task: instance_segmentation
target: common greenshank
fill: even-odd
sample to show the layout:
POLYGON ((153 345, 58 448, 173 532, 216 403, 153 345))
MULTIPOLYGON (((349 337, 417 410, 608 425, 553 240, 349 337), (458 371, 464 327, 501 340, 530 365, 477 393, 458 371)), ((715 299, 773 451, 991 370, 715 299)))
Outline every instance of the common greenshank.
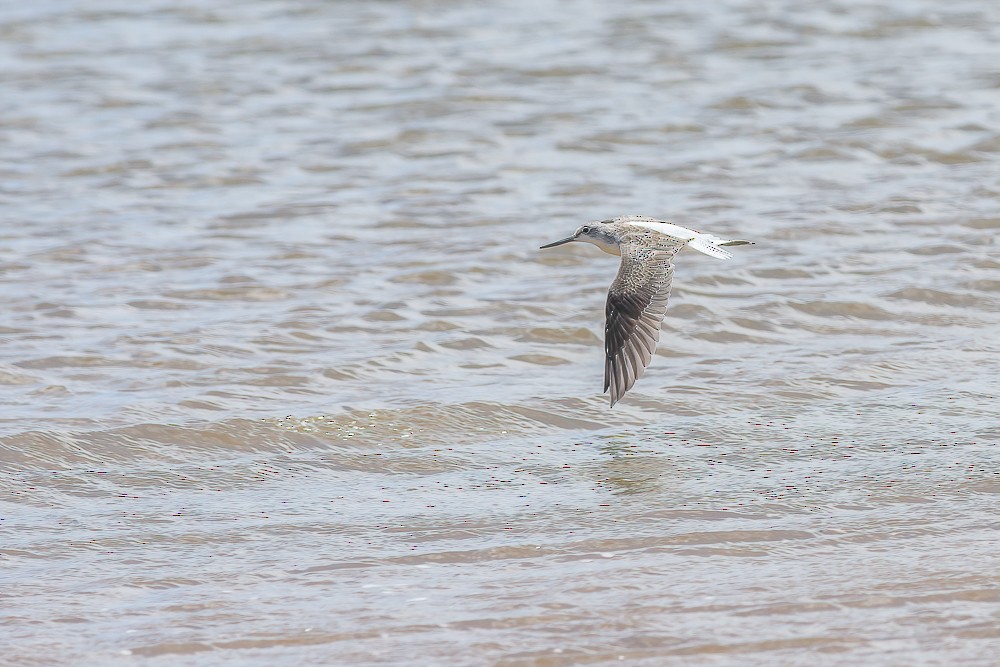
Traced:
POLYGON ((592 243, 606 253, 622 256, 619 271, 609 290, 606 305, 604 392, 610 391, 610 403, 612 408, 635 383, 652 360, 669 296, 674 267, 671 261, 680 249, 687 246, 718 259, 730 259, 733 255, 722 247, 752 244, 744 240, 726 240, 711 234, 697 231, 645 216, 623 216, 580 226, 572 236, 541 246, 544 249, 576 241, 592 243))

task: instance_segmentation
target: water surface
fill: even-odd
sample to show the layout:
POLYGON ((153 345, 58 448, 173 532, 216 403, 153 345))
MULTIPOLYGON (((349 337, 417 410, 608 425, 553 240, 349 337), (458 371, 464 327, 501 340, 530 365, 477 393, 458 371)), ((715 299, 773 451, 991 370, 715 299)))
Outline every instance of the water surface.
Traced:
POLYGON ((8 665, 364 665, 993 665, 1000 646, 1000 561, 997 539, 1000 346, 999 9, 991 2, 517 2, 312 3, 308 2, 39 2, 0 9, 0 338, 0 620, 8 665), (657 358, 633 391, 611 411, 601 393, 603 301, 616 261, 589 246, 536 250, 585 222, 632 212, 758 242, 727 262, 682 252, 657 358))

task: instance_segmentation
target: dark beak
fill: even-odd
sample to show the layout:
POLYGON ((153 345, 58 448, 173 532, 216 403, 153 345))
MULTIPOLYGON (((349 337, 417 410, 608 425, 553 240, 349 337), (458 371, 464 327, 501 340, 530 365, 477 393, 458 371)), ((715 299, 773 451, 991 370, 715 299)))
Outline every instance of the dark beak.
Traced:
POLYGON ((542 246, 540 246, 540 249, 550 248, 577 240, 575 236, 571 236, 542 246))

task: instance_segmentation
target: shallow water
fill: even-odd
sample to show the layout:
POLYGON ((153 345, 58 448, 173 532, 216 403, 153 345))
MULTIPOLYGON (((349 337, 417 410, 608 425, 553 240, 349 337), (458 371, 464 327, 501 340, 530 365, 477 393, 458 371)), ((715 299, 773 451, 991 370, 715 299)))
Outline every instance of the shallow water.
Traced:
POLYGON ((993 665, 1000 646, 1000 560, 997 539, 1000 348, 1000 111, 1000 6, 989 2, 506 2, 500 3, 62 2, 0 7, 0 295, 5 303, 0 370, 0 621, 6 641, 0 663, 15 665, 217 664, 664 665, 993 665), (603 300, 617 261, 588 246, 537 250, 585 221, 636 212, 758 242, 724 263, 688 251, 680 255, 660 349, 648 373, 613 411, 601 395, 603 300))

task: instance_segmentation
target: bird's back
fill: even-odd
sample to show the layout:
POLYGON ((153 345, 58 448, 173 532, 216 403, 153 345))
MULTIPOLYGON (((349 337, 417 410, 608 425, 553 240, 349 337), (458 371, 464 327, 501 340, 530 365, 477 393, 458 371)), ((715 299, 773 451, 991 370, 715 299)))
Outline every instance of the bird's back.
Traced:
POLYGON ((675 252, 686 245, 704 254, 721 259, 731 259, 733 255, 721 246, 729 246, 751 244, 749 241, 724 239, 712 234, 701 232, 664 221, 645 216, 623 216, 612 219, 609 223, 623 239, 638 234, 642 235, 634 238, 642 239, 643 244, 662 249, 676 248, 675 252))
POLYGON ((629 216, 618 218, 606 223, 617 240, 619 245, 626 244, 631 244, 648 248, 652 250, 662 250, 676 254, 687 242, 688 238, 681 238, 685 232, 696 233, 669 223, 662 222, 643 216, 629 216))

